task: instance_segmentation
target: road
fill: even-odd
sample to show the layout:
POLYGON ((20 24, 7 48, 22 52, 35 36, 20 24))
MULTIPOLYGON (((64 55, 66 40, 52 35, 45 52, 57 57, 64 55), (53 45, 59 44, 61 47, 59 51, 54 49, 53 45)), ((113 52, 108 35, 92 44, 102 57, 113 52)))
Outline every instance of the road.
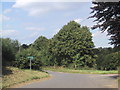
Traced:
POLYGON ((39 82, 32 83, 28 85, 23 86, 20 88, 118 88, 118 83, 116 79, 111 78, 107 75, 93 74, 74 74, 68 73, 56 72, 48 71, 48 73, 52 75, 52 78, 51 79, 39 82))

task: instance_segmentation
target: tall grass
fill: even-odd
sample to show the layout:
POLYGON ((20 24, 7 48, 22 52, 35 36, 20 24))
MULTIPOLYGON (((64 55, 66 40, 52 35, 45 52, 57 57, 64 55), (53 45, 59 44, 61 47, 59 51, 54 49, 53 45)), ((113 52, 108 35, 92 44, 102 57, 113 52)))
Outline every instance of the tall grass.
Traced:
POLYGON ((20 69, 12 67, 6 67, 12 71, 12 74, 6 75, 3 76, 2 88, 10 87, 10 86, 24 82, 29 81, 34 79, 38 79, 45 78, 49 76, 47 73, 41 71, 27 70, 20 69))

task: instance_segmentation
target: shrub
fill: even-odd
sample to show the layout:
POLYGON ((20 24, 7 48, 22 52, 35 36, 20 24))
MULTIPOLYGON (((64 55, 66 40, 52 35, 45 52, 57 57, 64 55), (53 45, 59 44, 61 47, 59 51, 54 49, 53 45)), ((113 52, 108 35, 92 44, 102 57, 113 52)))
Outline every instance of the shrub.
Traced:
POLYGON ((39 55, 39 51, 38 53, 35 49, 31 48, 30 48, 28 49, 22 50, 22 51, 16 54, 16 59, 14 65, 15 66, 22 69, 26 69, 30 68, 30 63, 28 56, 33 56, 34 58, 31 62, 32 62, 32 66, 31 64, 33 70, 34 69, 40 69, 40 65, 41 67, 42 65, 39 55))

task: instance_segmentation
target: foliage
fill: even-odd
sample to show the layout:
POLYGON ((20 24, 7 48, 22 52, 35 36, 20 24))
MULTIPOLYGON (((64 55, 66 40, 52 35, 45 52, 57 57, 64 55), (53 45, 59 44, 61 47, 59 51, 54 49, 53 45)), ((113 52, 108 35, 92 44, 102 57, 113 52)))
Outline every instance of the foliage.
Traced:
POLYGON ((32 47, 39 51, 41 51, 45 49, 46 49, 46 48, 48 45, 47 46, 48 40, 46 37, 42 36, 41 36, 39 37, 38 37, 32 45, 32 47))
POLYGON ((119 65, 120 61, 119 63, 120 57, 119 58, 120 52, 120 48, 119 47, 115 47, 113 48, 100 48, 94 49, 94 53, 96 53, 98 57, 97 56, 96 62, 97 66, 96 64, 97 69, 102 70, 116 70, 119 65))
POLYGON ((20 50, 26 49, 29 48, 29 45, 25 44, 22 44, 20 48, 20 50))
POLYGON ((51 40, 49 48, 49 51, 54 59, 54 65, 61 66, 61 65, 64 66, 69 66, 69 64, 74 63, 76 68, 76 65, 78 61, 80 64, 83 63, 83 65, 79 65, 79 66, 83 66, 87 65, 88 67, 92 67, 94 63, 91 63, 95 61, 94 56, 94 52, 93 54, 92 50, 94 46, 93 42, 92 41, 92 36, 88 28, 84 26, 85 27, 82 27, 77 23, 74 21, 72 21, 70 22, 61 29, 51 40), (78 54, 80 58, 78 60, 77 56, 78 54))
POLYGON ((41 64, 42 65, 40 56, 38 52, 34 49, 33 48, 29 48, 25 50, 21 50, 23 51, 17 53, 16 55, 16 59, 14 63, 14 66, 18 67, 22 69, 26 69, 30 68, 30 61, 28 57, 28 56, 32 56, 35 58, 31 61, 32 63, 32 69, 40 69, 41 64))
POLYGON ((116 53, 112 53, 107 55, 103 58, 103 62, 101 62, 102 64, 102 68, 101 66, 102 70, 117 70, 118 66, 120 66, 120 52, 114 52, 116 53))
POLYGON ((9 38, 1 38, 2 42, 2 60, 3 66, 12 65, 12 63, 15 59, 15 54, 18 52, 19 48, 19 42, 16 40, 12 40, 9 38))
POLYGON ((117 46, 113 48, 94 48, 94 44, 92 40, 92 35, 89 30, 86 26, 81 26, 77 23, 74 21, 70 21, 67 25, 63 26, 63 27, 52 39, 48 39, 45 37, 41 36, 36 39, 34 43, 30 44, 31 45, 24 44, 20 46, 18 41, 16 40, 12 40, 8 38, 4 39, 2 39, 2 48, 3 56, 2 54, 3 59, 3 63, 6 64, 6 63, 12 65, 12 64, 17 67, 23 69, 29 69, 30 67, 30 62, 28 58, 26 57, 30 56, 34 56, 34 60, 32 60, 32 69, 41 69, 41 66, 60 66, 69 68, 80 69, 84 68, 85 69, 92 68, 102 70, 116 70, 120 62, 120 46, 117 46))
POLYGON ((39 52, 39 56, 41 59, 42 65, 46 66, 47 65, 51 65, 52 61, 51 63, 51 56, 48 51, 48 47, 49 47, 50 40, 43 36, 40 36, 40 38, 39 36, 31 46, 31 48, 35 48, 33 49, 37 50, 38 54, 39 52))
POLYGON ((119 32, 120 28, 120 1, 118 2, 93 2, 94 6, 90 8, 93 10, 91 13, 94 13, 92 17, 91 15, 91 18, 96 18, 97 25, 95 25, 94 24, 93 29, 99 28, 103 31, 104 31, 106 30, 111 37, 110 40, 111 40, 111 44, 114 44, 116 46, 120 46, 120 30, 119 32))

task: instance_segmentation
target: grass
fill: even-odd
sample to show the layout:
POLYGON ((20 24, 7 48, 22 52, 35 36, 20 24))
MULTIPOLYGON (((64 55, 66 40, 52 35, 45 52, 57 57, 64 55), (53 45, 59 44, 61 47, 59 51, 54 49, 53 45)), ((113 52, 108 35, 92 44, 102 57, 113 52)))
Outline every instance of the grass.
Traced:
POLYGON ((44 70, 48 70, 53 71, 60 72, 73 73, 87 74, 118 74, 118 71, 116 70, 107 71, 97 70, 79 70, 71 69, 60 67, 43 67, 44 70))
POLYGON ((118 78, 118 86, 120 89, 120 75, 118 78))
POLYGON ((35 71, 33 70, 29 71, 31 70, 26 70, 20 69, 13 67, 6 67, 11 70, 12 70, 12 74, 6 75, 3 76, 3 78, 2 82, 3 80, 2 84, 2 88, 6 88, 11 86, 14 85, 24 82, 36 79, 39 79, 48 77, 50 76, 46 73, 41 71, 35 71))
POLYGON ((0 90, 2 89, 2 77, 0 77, 0 90))

